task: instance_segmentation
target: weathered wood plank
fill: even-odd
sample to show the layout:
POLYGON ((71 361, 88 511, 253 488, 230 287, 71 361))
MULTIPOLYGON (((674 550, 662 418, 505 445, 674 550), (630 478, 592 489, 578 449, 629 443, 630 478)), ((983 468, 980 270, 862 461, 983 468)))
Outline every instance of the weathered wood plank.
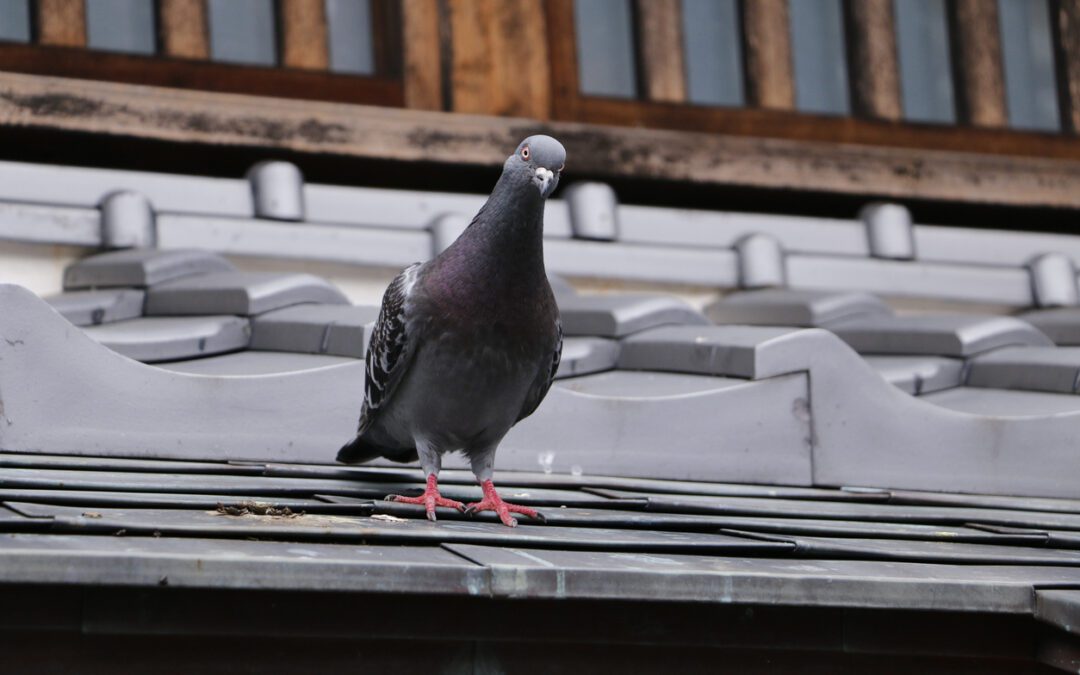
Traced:
POLYGON ((844 9, 853 110, 856 115, 873 119, 898 120, 902 117, 897 53, 892 0, 845 0, 844 9))
POLYGON ((544 8, 541 0, 522 0, 518 2, 504 2, 500 0, 448 0, 452 40, 451 91, 452 109, 459 112, 505 115, 527 116, 546 119, 550 112, 550 77, 544 8))
POLYGON ((747 100, 749 105, 757 107, 789 110, 794 108, 794 85, 790 38, 788 0, 744 0, 741 4, 744 42, 747 100))
POLYGON ((209 59, 209 30, 205 0, 159 0, 158 10, 159 16, 159 27, 161 47, 164 54, 171 57, 194 59, 209 59))
POLYGON ((282 41, 282 63, 287 67, 320 70, 327 69, 329 61, 327 22, 324 0, 280 0, 279 7, 282 41))
POLYGON ((1074 134, 1080 133, 1080 0, 1052 0, 1051 5, 1055 52, 1058 78, 1058 91, 1063 128, 1074 134))
POLYGON ((687 91, 681 18, 681 0, 636 0, 637 31, 645 94, 650 101, 683 102, 687 99, 687 91))
POLYGON ((441 55, 443 43, 440 33, 440 22, 438 0, 402 0, 403 42, 403 68, 405 103, 408 108, 431 110, 443 110, 442 63, 441 55))
POLYGON ((28 127, 217 146, 264 147, 322 156, 436 162, 453 165, 497 167, 521 138, 536 132, 548 132, 562 139, 568 150, 568 170, 578 175, 682 181, 689 183, 975 203, 1080 208, 1080 161, 745 137, 638 128, 628 128, 456 114, 231 95, 7 73, 0 73, 0 127, 28 127))
POLYGON ((997 2, 984 0, 954 0, 948 5, 953 67, 956 85, 958 114, 960 122, 983 127, 1003 127, 1008 119, 1005 96, 1003 63, 1000 40, 1000 29, 997 2))
POLYGON ((44 45, 59 46, 81 47, 86 45, 86 21, 84 0, 38 0, 36 20, 39 42, 44 45))

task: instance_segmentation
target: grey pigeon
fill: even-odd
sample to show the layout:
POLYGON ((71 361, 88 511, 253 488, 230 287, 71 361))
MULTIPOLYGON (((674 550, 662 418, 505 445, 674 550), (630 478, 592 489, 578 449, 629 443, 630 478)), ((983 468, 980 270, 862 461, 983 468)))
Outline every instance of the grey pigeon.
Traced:
POLYGON ((403 462, 419 459, 428 481, 421 497, 387 496, 388 500, 425 505, 428 518, 434 521, 436 505, 471 512, 493 510, 507 527, 518 524, 512 513, 543 519, 534 509, 503 502, 492 482, 494 457, 499 443, 512 426, 535 411, 550 388, 561 358, 562 332, 557 305, 546 276, 542 243, 544 202, 557 186, 566 150, 553 137, 538 135, 526 138, 506 161, 493 193, 458 239, 434 259, 408 267, 391 282, 385 293, 366 357, 366 392, 356 437, 339 451, 337 461, 353 463, 380 457, 403 462), (437 481, 443 453, 461 450, 468 458, 483 491, 483 500, 467 506, 439 495, 437 481))

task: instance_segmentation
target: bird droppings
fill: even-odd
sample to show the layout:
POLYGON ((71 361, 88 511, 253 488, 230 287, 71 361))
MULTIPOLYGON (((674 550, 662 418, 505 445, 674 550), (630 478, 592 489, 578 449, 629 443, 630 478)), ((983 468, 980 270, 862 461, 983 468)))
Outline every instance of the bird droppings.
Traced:
POLYGON ((539 453, 537 457, 538 462, 544 474, 551 474, 553 471, 553 466, 555 457, 555 453, 550 451, 539 453))
POLYGON ((103 515, 97 512, 88 511, 81 513, 82 517, 89 518, 101 518, 103 515))
POLYGON ((288 507, 278 507, 272 504, 248 500, 235 504, 224 504, 219 502, 216 507, 216 512, 223 515, 236 516, 254 515, 259 516, 271 516, 289 518, 296 518, 304 516, 305 512, 294 512, 288 507))
POLYGON ((583 468, 579 465, 573 465, 571 468, 571 475, 575 477, 580 478, 583 474, 583 468))
POLYGON ((378 520, 386 522, 397 523, 403 523, 408 522, 408 519, 398 517, 386 514, 375 514, 369 517, 374 520, 378 520))

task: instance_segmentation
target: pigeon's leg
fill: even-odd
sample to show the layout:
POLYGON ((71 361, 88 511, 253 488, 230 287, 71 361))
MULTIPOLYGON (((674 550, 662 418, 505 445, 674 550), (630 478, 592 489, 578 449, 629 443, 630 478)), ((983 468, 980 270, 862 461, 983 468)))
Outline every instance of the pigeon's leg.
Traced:
POLYGON ((426 487, 423 493, 417 497, 409 497, 398 495, 388 495, 384 500, 402 503, 420 504, 425 506, 427 518, 431 521, 436 521, 435 510, 436 506, 451 508, 461 511, 465 510, 465 505, 461 502, 442 497, 439 493, 437 483, 438 472, 441 468, 441 454, 427 443, 418 443, 417 448, 423 470, 427 476, 426 487))
POLYGON ((516 527, 518 522, 510 513, 517 513, 533 519, 544 521, 544 516, 534 509, 505 502, 497 492, 491 478, 494 453, 494 446, 487 451, 471 455, 473 471, 481 485, 484 497, 481 501, 469 504, 464 512, 469 515, 489 510, 497 514, 504 525, 511 527, 516 527))

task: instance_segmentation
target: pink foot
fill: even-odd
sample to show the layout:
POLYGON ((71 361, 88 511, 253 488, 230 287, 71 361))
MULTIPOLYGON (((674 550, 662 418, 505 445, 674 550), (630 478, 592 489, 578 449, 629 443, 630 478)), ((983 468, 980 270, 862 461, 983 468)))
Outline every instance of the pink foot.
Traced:
POLYGON ((425 505, 428 520, 436 521, 435 510, 436 506, 451 508, 464 512, 466 506, 461 502, 442 497, 439 493, 435 474, 429 474, 424 492, 419 497, 409 497, 398 495, 389 495, 385 497, 385 501, 425 505))
POLYGON ((482 486, 484 497, 482 501, 469 504, 465 510, 466 515, 470 515, 487 510, 493 511, 497 514, 504 525, 511 527, 516 527, 518 522, 510 513, 517 513, 527 517, 545 522, 544 516, 534 509, 504 502, 497 492, 491 480, 484 480, 482 486))

